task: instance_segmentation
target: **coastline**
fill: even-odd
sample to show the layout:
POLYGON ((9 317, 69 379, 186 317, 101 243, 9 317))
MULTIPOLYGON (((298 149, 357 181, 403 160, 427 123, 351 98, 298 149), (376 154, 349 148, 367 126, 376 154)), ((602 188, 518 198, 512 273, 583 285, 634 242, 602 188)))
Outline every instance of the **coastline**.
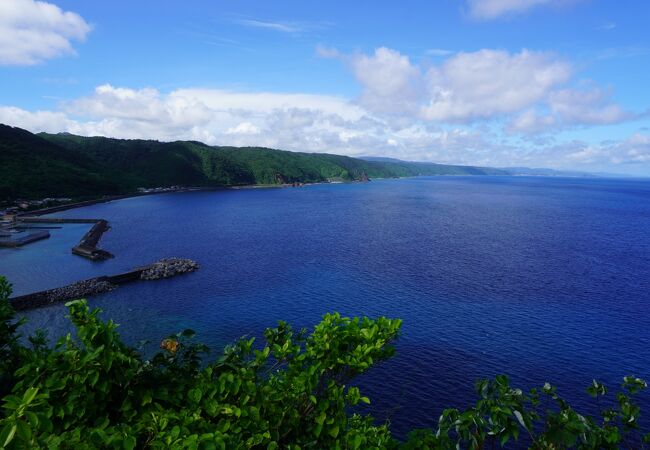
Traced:
POLYGON ((227 189, 227 187, 197 187, 195 188, 185 188, 156 192, 140 193, 136 192, 129 194, 124 194, 109 196, 103 196, 99 198, 64 204, 51 207, 28 211, 24 211, 16 214, 18 217, 33 216, 40 216, 82 207, 124 199, 145 196, 177 192, 184 192, 205 191, 227 189))
MULTIPOLYGON (((295 185, 291 183, 279 184, 256 184, 221 186, 197 187, 192 187, 164 190, 166 191, 140 193, 138 192, 110 196, 59 205, 51 207, 34 210, 19 212, 15 216, 22 217, 40 216, 82 207, 119 200, 138 197, 171 193, 213 191, 230 190, 265 189, 280 188, 303 187, 315 185, 332 184, 343 184, 365 182, 358 180, 340 181, 331 182, 327 181, 319 182, 308 182, 295 185)), ((378 177, 377 179, 387 179, 378 177)), ((409 177, 399 177, 402 178, 411 178, 409 177)))

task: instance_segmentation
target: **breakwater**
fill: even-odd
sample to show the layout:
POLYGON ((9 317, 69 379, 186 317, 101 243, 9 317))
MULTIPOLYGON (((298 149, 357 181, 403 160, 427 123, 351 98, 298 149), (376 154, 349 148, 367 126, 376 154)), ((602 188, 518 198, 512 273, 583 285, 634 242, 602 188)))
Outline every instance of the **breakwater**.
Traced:
POLYGON ((190 259, 174 258, 167 258, 152 264, 114 275, 96 277, 76 282, 66 286, 37 292, 11 298, 10 303, 15 310, 19 311, 37 308, 60 302, 88 297, 110 291, 124 284, 141 280, 148 281, 166 278, 194 271, 199 268, 198 263, 190 259))
POLYGON ((102 219, 71 218, 42 217, 28 216, 20 217, 20 222, 27 223, 39 223, 44 224, 48 223, 75 224, 93 224, 97 222, 102 219))
POLYGON ((46 239, 50 237, 50 233, 47 231, 37 231, 22 237, 10 239, 6 239, 0 240, 0 247, 19 247, 42 239, 46 239))
POLYGON ((97 248, 97 245, 103 233, 109 229, 108 223, 105 219, 100 219, 95 223, 87 233, 83 236, 78 245, 72 248, 72 253, 81 256, 94 260, 102 260, 114 257, 110 252, 97 248))
POLYGON ((91 228, 81 239, 78 244, 71 249, 72 253, 95 261, 109 259, 115 256, 106 250, 96 248, 104 232, 110 229, 108 222, 104 219, 66 218, 40 217, 28 216, 19 218, 22 223, 45 224, 49 223, 62 224, 94 224, 91 228))

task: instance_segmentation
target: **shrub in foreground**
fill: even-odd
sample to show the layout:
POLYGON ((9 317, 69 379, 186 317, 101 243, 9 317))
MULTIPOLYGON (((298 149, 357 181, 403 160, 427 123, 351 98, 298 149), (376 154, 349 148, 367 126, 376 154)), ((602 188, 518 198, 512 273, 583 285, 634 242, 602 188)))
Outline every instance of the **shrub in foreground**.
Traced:
MULTIPOLYGON (((560 398, 551 385, 526 393, 511 387, 505 375, 477 383, 478 402, 467 410, 445 409, 435 430, 414 430, 405 443, 392 438, 388 424, 376 424, 372 417, 355 413, 354 405, 371 402, 351 382, 358 375, 395 353, 392 343, 397 337, 402 321, 394 319, 347 318, 328 313, 313 330, 295 332, 286 322, 265 331, 263 345, 254 346, 254 339, 243 339, 226 348, 215 362, 203 363, 206 347, 193 342, 193 331, 186 330, 161 341, 161 352, 147 361, 135 350, 121 342, 113 322, 98 319, 99 309, 90 310, 85 301, 68 302, 69 316, 76 329, 76 337, 65 336, 52 349, 41 335, 29 337, 29 346, 20 345, 16 332, 19 325, 7 300, 11 287, 0 277, 0 368, 5 396, 0 421, 0 448, 126 449, 143 448, 235 449, 242 448, 277 449, 417 449, 486 448, 525 444, 533 448, 641 448, 645 442, 638 428, 639 409, 631 397, 647 385, 633 376, 625 378, 622 392, 616 395, 616 406, 605 410, 598 419, 579 414, 560 398)), ((588 392, 595 397, 607 395, 606 387, 594 381, 588 392)))

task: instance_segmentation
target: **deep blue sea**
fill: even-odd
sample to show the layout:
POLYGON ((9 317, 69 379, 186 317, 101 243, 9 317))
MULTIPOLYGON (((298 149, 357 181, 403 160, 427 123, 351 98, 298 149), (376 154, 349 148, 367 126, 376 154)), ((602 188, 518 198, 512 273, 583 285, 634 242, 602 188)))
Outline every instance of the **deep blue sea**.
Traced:
MULTIPOLYGON (((216 350, 243 335, 257 336, 283 318, 297 327, 314 325, 325 312, 402 318, 404 323, 395 358, 378 366, 359 380, 363 392, 372 399, 371 412, 379 419, 389 418, 398 436, 413 427, 434 427, 443 408, 468 406, 473 399, 473 380, 506 372, 519 387, 528 388, 550 382, 558 386, 560 394, 587 410, 594 407, 584 390, 594 377, 614 387, 627 373, 650 379, 650 180, 632 180, 513 177, 426 177, 298 188, 231 190, 157 195, 127 199, 63 212, 58 216, 104 218, 113 226, 100 243, 117 258, 98 264, 70 254, 70 249, 88 227, 82 224, 51 231, 52 237, 17 250, 0 249, 0 272, 13 281, 16 295, 53 287, 93 276, 109 274, 171 256, 193 258, 201 264, 200 271, 166 281, 134 283, 90 300, 121 325, 120 332, 131 344, 147 338, 156 343, 171 333, 189 327, 198 331, 200 339, 216 350)), ((46 327, 53 338, 69 330, 62 305, 28 312, 31 327, 46 327)), ((650 392, 640 398, 646 413, 650 417, 650 392)))

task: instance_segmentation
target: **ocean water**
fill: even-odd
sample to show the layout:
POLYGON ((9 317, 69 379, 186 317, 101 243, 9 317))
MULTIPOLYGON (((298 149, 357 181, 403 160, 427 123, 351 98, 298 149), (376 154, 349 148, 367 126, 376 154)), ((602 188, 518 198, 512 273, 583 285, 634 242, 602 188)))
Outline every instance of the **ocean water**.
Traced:
MULTIPOLYGON (((257 336, 281 319, 297 327, 315 325, 324 313, 335 311, 348 315, 400 317, 404 322, 395 357, 373 369, 359 380, 362 391, 371 398, 370 411, 380 420, 389 419, 399 437, 413 427, 434 427, 443 407, 467 407, 474 399, 473 381, 505 372, 516 386, 528 388, 550 382, 558 386, 560 394, 588 412, 595 406, 583 389, 595 378, 615 388, 628 373, 650 380, 650 181, 516 177, 426 177, 298 188, 233 190, 167 194, 127 199, 63 212, 57 216, 104 218, 113 226, 100 243, 117 258, 97 264, 70 254, 70 248, 88 228, 82 224, 51 231, 52 238, 16 250, 0 249, 0 272, 13 282, 16 295, 56 286, 92 276, 111 274, 169 256, 193 258, 201 264, 200 271, 166 281, 134 283, 90 300, 121 325, 120 332, 127 341, 152 340, 151 349, 168 334, 190 327, 215 351, 242 335, 257 336)), ((29 328, 46 327, 54 338, 69 330, 62 305, 27 312, 29 328)), ((649 419, 650 393, 639 397, 649 419)))

